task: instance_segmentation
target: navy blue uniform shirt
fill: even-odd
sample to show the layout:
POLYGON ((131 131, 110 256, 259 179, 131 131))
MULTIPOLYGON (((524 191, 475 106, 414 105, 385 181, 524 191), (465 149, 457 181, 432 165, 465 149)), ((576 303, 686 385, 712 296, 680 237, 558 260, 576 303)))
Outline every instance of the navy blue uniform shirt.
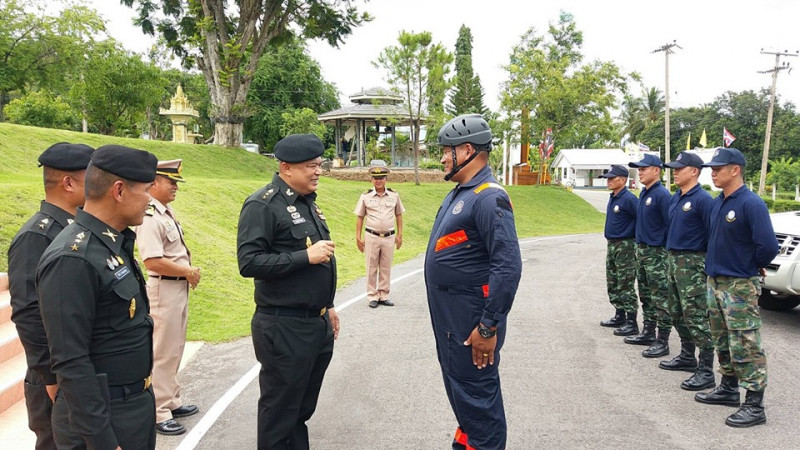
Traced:
POLYGON ((485 301, 481 322, 488 327, 504 323, 513 302, 521 275, 521 257, 513 213, 508 195, 491 174, 490 168, 486 166, 467 182, 456 186, 445 198, 437 214, 430 238, 425 260, 425 284, 443 289, 454 286, 483 288, 485 301))
POLYGON ((635 195, 626 188, 623 187, 619 193, 615 194, 611 191, 607 208, 604 235, 606 239, 621 239, 634 238, 635 234, 636 219, 638 200, 635 195))
POLYGON ((707 248, 708 234, 708 218, 710 214, 713 201, 709 193, 704 190, 698 183, 684 195, 680 189, 672 196, 669 207, 670 223, 667 238, 666 246, 668 250, 685 250, 705 252, 707 248))
POLYGON ((640 193, 637 215, 636 226, 636 242, 653 246, 665 246, 669 222, 669 215, 670 193, 658 180, 649 189, 645 188, 640 193))
POLYGON ((744 186, 742 186, 726 198, 723 193, 713 200, 710 217, 708 251, 706 256, 705 269, 707 275, 712 277, 723 276, 746 278, 757 276, 759 268, 765 268, 779 252, 779 248, 766 205, 763 200, 744 186))

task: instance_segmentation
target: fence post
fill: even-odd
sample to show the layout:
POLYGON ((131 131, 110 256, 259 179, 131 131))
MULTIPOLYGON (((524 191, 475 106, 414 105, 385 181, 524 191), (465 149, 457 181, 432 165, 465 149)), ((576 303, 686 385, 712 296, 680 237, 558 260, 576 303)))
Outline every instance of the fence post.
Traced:
POLYGON ((773 184, 772 187, 772 198, 774 202, 776 200, 776 196, 777 188, 776 184, 773 184))

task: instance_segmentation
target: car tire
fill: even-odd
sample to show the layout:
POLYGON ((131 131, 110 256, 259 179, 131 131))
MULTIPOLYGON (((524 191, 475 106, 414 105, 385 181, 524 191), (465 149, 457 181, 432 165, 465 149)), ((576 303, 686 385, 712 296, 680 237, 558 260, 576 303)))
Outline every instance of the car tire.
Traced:
POLYGON ((793 309, 800 304, 800 296, 784 294, 774 294, 770 291, 764 288, 758 302, 760 307, 767 310, 780 311, 785 311, 793 309))

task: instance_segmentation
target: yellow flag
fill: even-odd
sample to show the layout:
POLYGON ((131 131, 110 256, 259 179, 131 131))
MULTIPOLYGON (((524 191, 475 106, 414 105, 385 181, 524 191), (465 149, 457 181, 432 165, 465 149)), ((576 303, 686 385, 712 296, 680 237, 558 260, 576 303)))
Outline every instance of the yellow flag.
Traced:
POLYGON ((704 129, 700 139, 699 141, 699 145, 704 148, 707 146, 707 142, 706 133, 705 129, 704 129))
POLYGON ((690 132, 687 138, 686 149, 687 150, 691 150, 690 141, 691 137, 691 133, 690 132))

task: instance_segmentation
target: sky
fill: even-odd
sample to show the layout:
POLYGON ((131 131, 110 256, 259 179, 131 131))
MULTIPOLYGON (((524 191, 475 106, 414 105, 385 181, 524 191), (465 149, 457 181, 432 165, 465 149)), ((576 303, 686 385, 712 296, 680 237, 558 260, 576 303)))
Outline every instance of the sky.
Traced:
MULTIPOLYGON (((567 0, 544 2, 537 0, 373 0, 367 3, 357 0, 357 4, 373 16, 374 20, 356 29, 339 48, 330 47, 326 42, 311 42, 308 46, 311 56, 321 64, 323 77, 337 86, 344 105, 348 97, 364 88, 387 85, 384 71, 371 65, 385 47, 396 44, 399 31, 431 31, 434 40, 453 52, 461 24, 470 28, 473 36, 473 69, 481 78, 487 106, 497 110, 499 92, 507 74, 502 67, 507 64, 513 47, 531 26, 541 34, 546 33, 549 24, 557 22, 560 10, 571 13, 584 39, 582 50, 586 61, 598 60, 615 62, 624 72, 639 72, 645 86, 665 90, 665 54, 651 51, 674 41, 682 47, 670 55, 670 108, 697 106, 712 101, 726 91, 760 90, 771 86, 771 75, 757 72, 774 68, 775 56, 760 54, 761 50, 797 52, 800 48, 800 1, 796 0, 692 0, 653 1, 595 0, 567 0)), ((142 51, 152 44, 131 24, 132 10, 120 5, 117 0, 88 0, 109 22, 110 34, 131 50, 142 51)), ((780 100, 800 105, 800 72, 783 70, 778 75, 777 90, 780 100)), ((781 57, 795 68, 800 67, 799 57, 781 57)), ((631 91, 640 96, 641 89, 635 84, 631 91)))

